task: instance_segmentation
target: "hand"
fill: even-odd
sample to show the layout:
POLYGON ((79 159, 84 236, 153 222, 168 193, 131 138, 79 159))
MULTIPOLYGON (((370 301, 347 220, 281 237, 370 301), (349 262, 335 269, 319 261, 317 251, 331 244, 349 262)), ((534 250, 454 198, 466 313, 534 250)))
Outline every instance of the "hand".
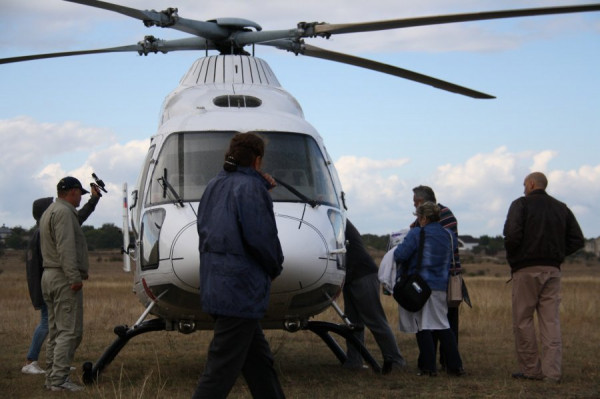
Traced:
POLYGON ((82 289, 84 283, 80 282, 78 283, 71 284, 71 285, 70 289, 76 292, 82 289))
POLYGON ((277 184, 274 178, 270 175, 268 173, 260 172, 263 177, 269 183, 271 187, 269 188, 271 189, 277 186, 277 184))
POLYGON ((95 197, 101 197, 102 195, 100 192, 99 188, 96 184, 92 183, 91 182, 90 187, 91 195, 95 197))

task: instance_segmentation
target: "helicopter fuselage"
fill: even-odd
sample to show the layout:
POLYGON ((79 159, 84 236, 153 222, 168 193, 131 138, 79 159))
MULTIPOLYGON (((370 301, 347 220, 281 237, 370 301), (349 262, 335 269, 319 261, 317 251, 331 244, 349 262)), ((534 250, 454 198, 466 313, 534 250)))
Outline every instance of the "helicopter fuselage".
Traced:
POLYGON ((333 164, 317 131, 305 120, 299 103, 282 88, 268 65, 262 59, 240 55, 202 57, 194 63, 175 90, 165 99, 158 131, 151 139, 150 149, 136 187, 132 194, 131 223, 135 238, 135 265, 134 291, 144 306, 151 308, 149 312, 163 319, 182 332, 212 328, 212 317, 202 312, 199 288, 200 265, 196 221, 197 206, 206 185, 221 169, 229 141, 234 134, 252 132, 259 134, 266 142, 263 170, 276 178, 281 183, 271 191, 279 238, 284 254, 283 272, 272 284, 269 307, 263 321, 264 328, 299 329, 308 318, 324 311, 339 294, 345 277, 345 209, 342 188, 333 164))

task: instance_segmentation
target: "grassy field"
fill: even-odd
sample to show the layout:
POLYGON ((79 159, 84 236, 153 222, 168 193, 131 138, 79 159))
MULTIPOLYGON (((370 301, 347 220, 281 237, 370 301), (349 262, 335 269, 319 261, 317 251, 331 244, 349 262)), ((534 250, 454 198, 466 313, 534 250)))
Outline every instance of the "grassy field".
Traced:
MULTIPOLYGON (((435 378, 416 376, 417 347, 414 336, 397 331, 397 306, 391 297, 383 297, 384 306, 400 347, 410 366, 407 370, 383 376, 369 372, 354 372, 343 370, 335 357, 316 335, 306 331, 291 333, 280 331, 266 331, 287 398, 600 398, 600 264, 581 262, 564 266, 562 312, 564 381, 559 385, 548 385, 542 382, 513 380, 510 375, 516 368, 511 327, 510 305, 511 285, 505 283, 509 276, 508 268, 500 262, 466 264, 468 285, 474 305, 472 309, 462 305, 460 312, 460 349, 467 375, 458 378, 441 375, 435 378)), ((188 335, 172 332, 149 333, 132 339, 107 369, 98 382, 81 393, 50 393, 43 389, 44 376, 25 375, 20 372, 39 313, 32 308, 26 288, 23 253, 7 252, 0 260, 0 398, 43 398, 55 396, 81 398, 190 398, 205 362, 207 347, 212 334, 209 330, 188 335)), ((112 253, 92 253, 90 279, 85 286, 85 326, 84 339, 75 356, 75 365, 79 368, 84 361, 95 361, 114 339, 113 327, 120 324, 133 324, 144 311, 131 290, 132 276, 121 271, 120 255, 112 253)), ((231 398, 250 398, 244 380, 240 379, 231 394, 231 398)), ((381 356, 372 336, 367 332, 367 346, 378 360, 381 356)), ((319 320, 342 322, 334 311, 330 310, 318 316, 319 320)), ((45 364, 44 349, 39 362, 45 364)))

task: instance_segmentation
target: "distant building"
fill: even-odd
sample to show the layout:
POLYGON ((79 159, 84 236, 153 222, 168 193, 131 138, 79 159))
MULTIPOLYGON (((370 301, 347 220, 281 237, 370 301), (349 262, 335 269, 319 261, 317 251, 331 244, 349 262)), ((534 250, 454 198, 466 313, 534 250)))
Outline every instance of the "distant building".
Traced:
POLYGON ((474 248, 479 245, 479 240, 469 235, 459 235, 458 237, 458 241, 459 251, 470 251, 474 248))
POLYGON ((3 224, 0 228, 0 241, 3 242, 5 241, 5 237, 9 236, 12 232, 13 231, 9 228, 4 225, 6 224, 3 224))
POLYGON ((584 251, 586 252, 593 253, 596 257, 600 257, 600 237, 597 238, 588 240, 585 241, 584 251))

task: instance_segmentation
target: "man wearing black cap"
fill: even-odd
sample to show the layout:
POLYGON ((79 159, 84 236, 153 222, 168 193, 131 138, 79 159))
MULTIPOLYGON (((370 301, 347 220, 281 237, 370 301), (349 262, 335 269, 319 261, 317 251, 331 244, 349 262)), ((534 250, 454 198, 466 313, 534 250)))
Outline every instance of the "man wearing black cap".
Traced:
POLYGON ((82 339, 83 329, 83 306, 82 281, 87 279, 89 266, 86 240, 81 227, 76 209, 80 204, 82 195, 89 193, 76 178, 68 176, 60 180, 57 186, 57 198, 42 215, 40 222, 41 254, 43 258, 42 293, 48 308, 49 339, 47 345, 47 359, 48 366, 45 386, 52 391, 81 391, 83 387, 72 382, 69 378, 71 364, 74 354, 82 339))
MULTIPOLYGON (((36 227, 29 241, 26 260, 26 271, 29 293, 34 308, 40 311, 40 322, 35 329, 27 355, 26 364, 22 367, 21 371, 26 374, 44 374, 45 370, 38 365, 39 354, 42 346, 48 334, 48 312, 47 307, 44 301, 41 286, 41 281, 43 269, 43 260, 41 252, 39 227, 41 216, 45 211, 53 202, 53 197, 35 199, 32 206, 32 213, 36 223, 36 227)), ((83 224, 95 209, 101 196, 98 188, 92 185, 90 199, 78 212, 79 223, 83 224)))

